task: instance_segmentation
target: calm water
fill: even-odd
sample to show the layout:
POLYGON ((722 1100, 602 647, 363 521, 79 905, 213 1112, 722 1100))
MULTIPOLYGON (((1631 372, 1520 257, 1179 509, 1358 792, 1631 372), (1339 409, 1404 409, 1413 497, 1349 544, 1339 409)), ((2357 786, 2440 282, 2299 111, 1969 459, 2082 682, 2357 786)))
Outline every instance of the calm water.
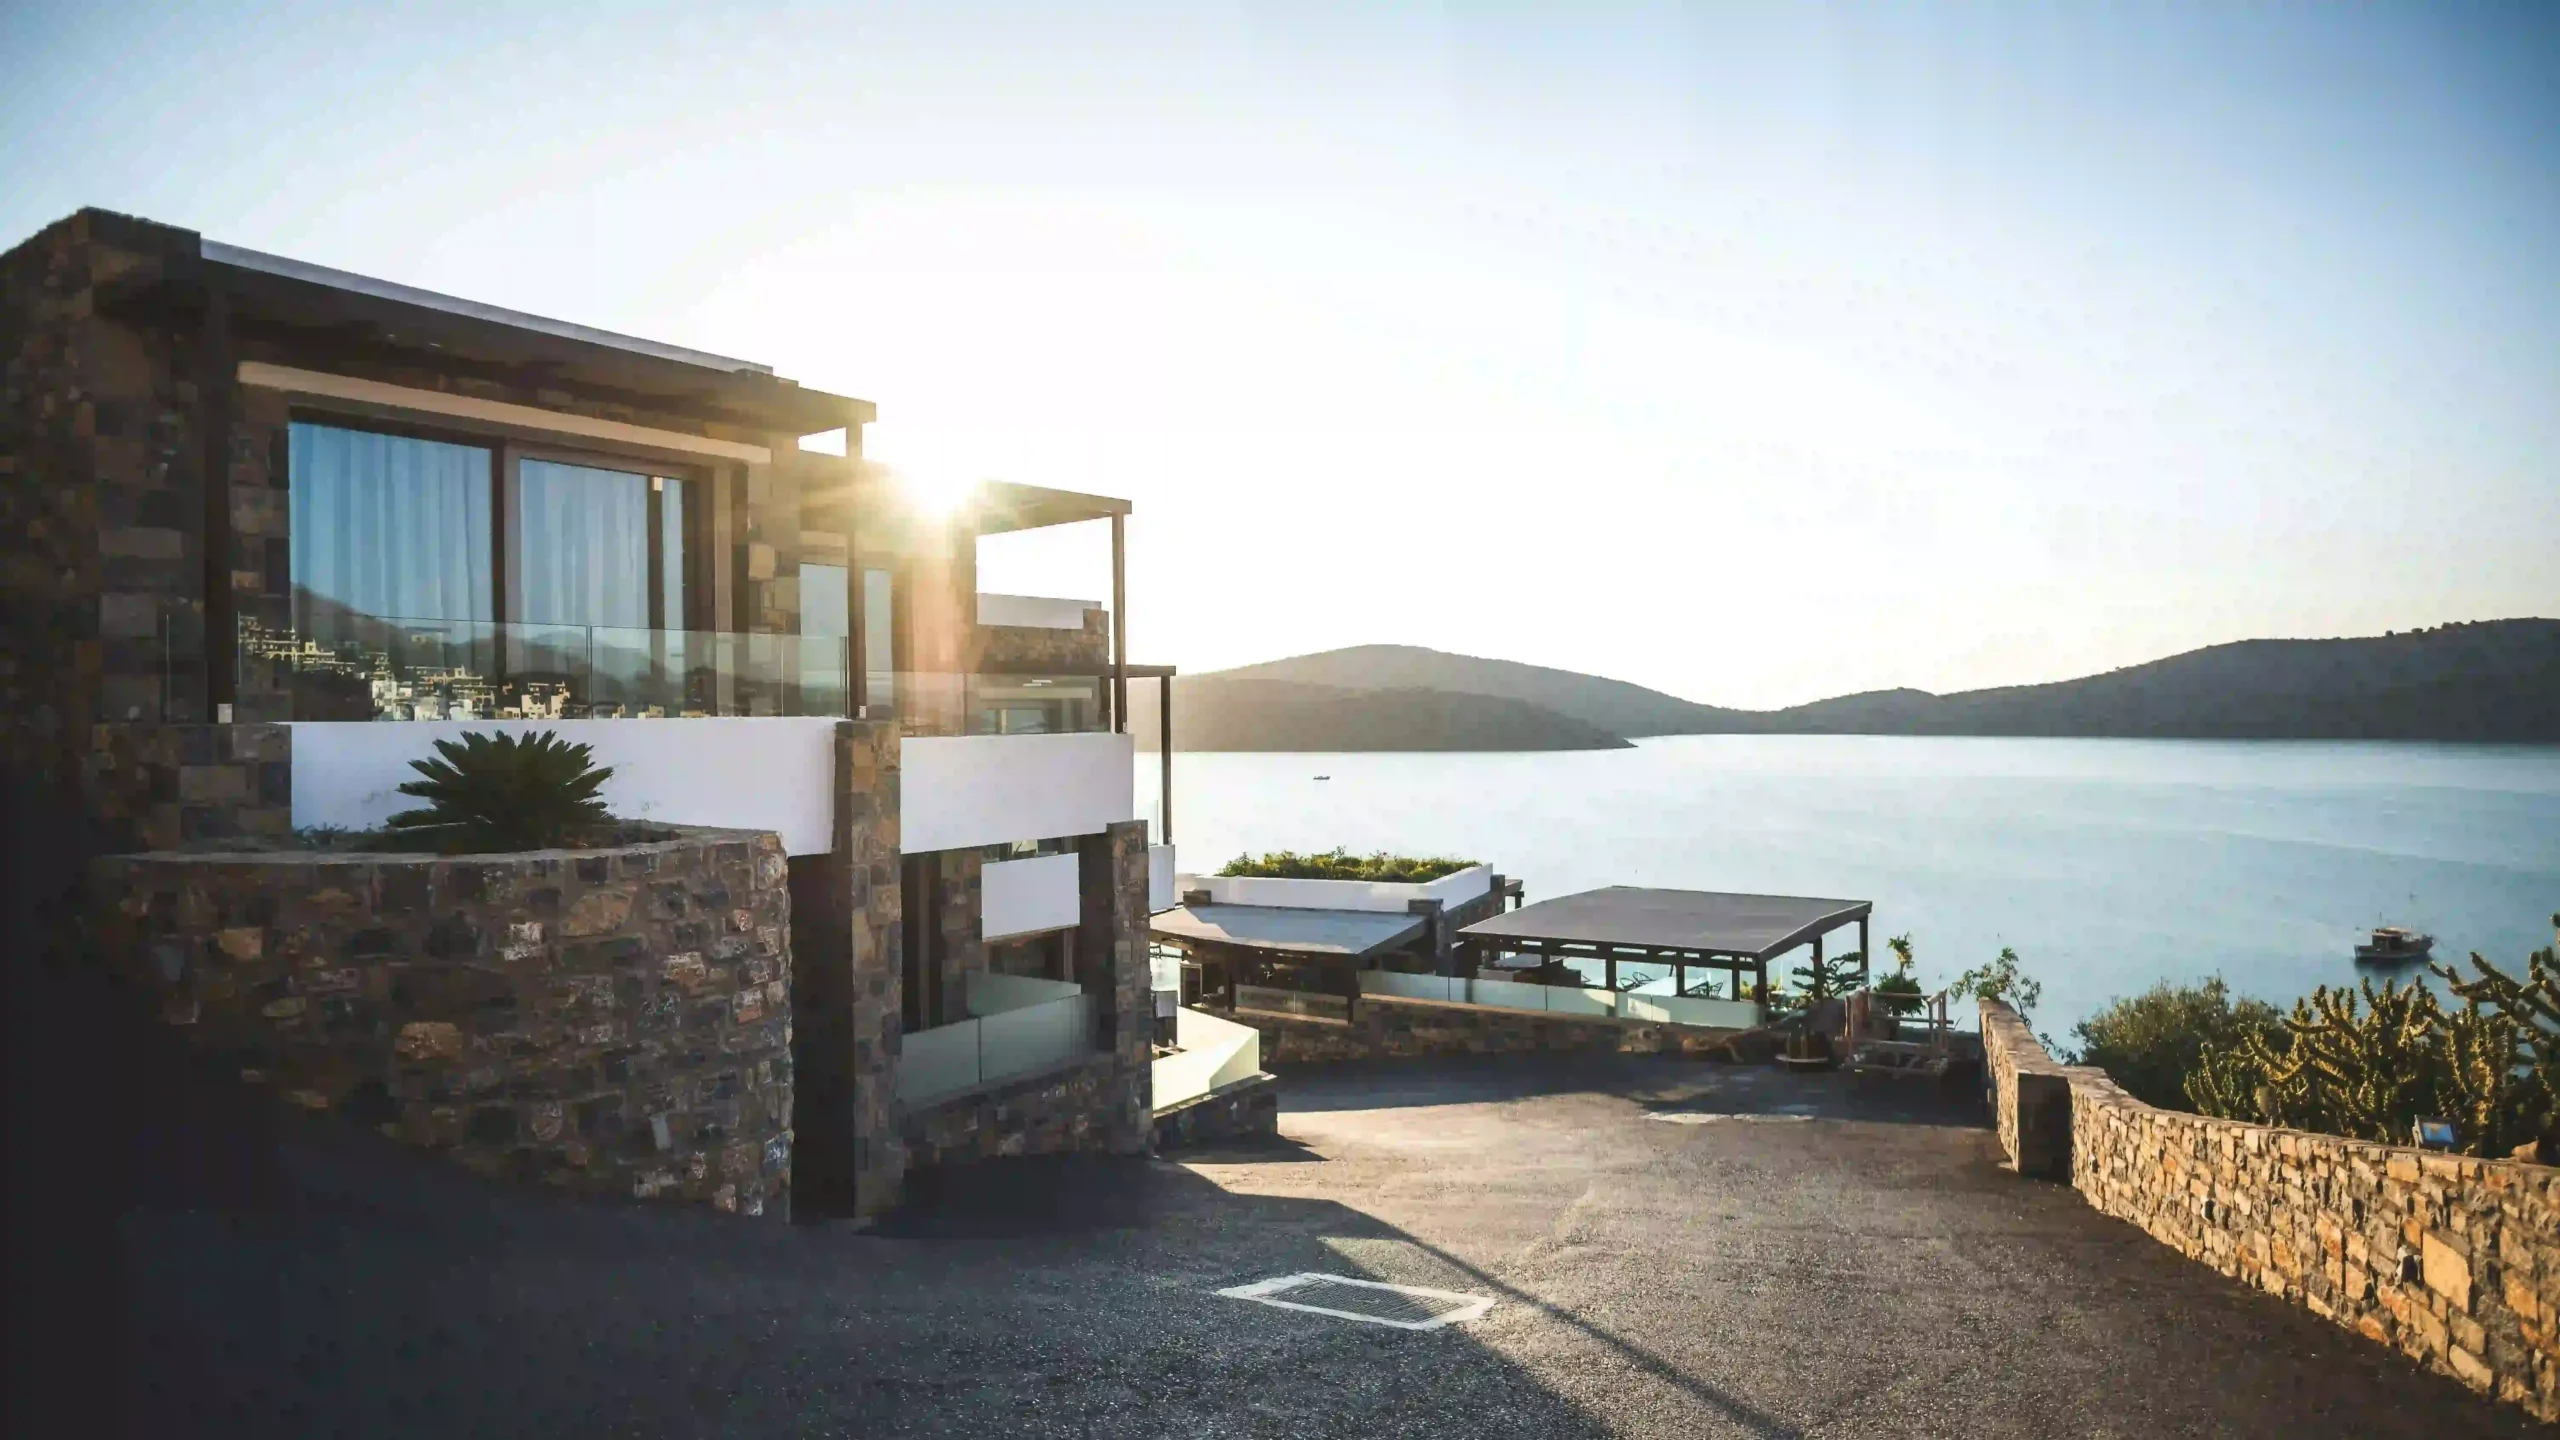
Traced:
MULTIPOLYGON (((2240 990, 2284 1002, 2318 984, 2354 980, 2350 946, 2376 923, 2410 924, 2436 935, 2439 958, 2480 951, 2511 969, 2553 937, 2549 917, 2560 908, 2560 749, 2368 744, 1939 738, 1707 736, 1643 740, 1633 750, 1506 755, 1183 754, 1176 757, 1174 831, 1185 869, 1211 869, 1243 850, 1348 848, 1465 854, 1525 880, 1530 901, 1613 883, 1873 899, 1876 943, 1907 930, 1931 985, 2012 945, 2046 988, 2036 1027, 2058 1036, 2095 1007, 2161 979, 2222 975, 2240 990)), ((1153 814, 1158 760, 1140 756, 1141 814, 1153 814)))

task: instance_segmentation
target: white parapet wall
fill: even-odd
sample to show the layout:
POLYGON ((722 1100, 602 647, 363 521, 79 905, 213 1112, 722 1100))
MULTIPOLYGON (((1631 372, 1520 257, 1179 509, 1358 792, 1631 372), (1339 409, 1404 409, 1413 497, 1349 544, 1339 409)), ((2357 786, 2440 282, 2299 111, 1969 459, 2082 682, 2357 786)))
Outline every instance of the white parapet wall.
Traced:
POLYGON ((1125 734, 1071 733, 1046 735, 907 737, 901 745, 900 837, 904 853, 922 853, 1034 839, 1063 838, 1098 833, 1110 825, 1135 818, 1133 737, 1125 734))
POLYGON ((775 831, 790 855, 826 853, 831 846, 835 720, 829 717, 724 717, 676 719, 293 722, 292 807, 294 825, 371 829, 418 802, 397 792, 399 784, 418 777, 409 762, 433 756, 433 742, 475 732, 557 732, 564 740, 590 745, 597 764, 614 769, 601 795, 616 816, 669 823, 775 831))
POLYGON ((989 941, 1077 926, 1081 918, 1080 855, 1068 853, 989 863, 982 868, 982 934, 989 941))
POLYGON ((1205 889, 1211 903, 1273 907, 1405 913, 1415 899, 1438 900, 1446 910, 1479 898, 1490 891, 1493 872, 1479 864, 1427 883, 1410 883, 1184 875, 1177 877, 1176 888, 1181 895, 1205 889))
POLYGON ((982 593, 976 596, 977 624, 989 626, 1075 630, 1084 630, 1086 611, 1106 608, 1098 602, 1072 599, 982 593))

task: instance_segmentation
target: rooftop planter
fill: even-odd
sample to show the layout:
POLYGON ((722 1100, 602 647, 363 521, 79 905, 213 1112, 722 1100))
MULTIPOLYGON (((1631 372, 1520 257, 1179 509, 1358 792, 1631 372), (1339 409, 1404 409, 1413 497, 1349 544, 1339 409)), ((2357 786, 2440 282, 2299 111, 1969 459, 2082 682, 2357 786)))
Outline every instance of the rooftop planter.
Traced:
POLYGON ((791 1095, 787 864, 772 833, 614 824, 590 832, 587 846, 461 855, 345 848, 362 840, 327 836, 299 848, 166 851, 108 857, 93 864, 89 883, 103 961, 148 995, 190 1046, 303 1109, 337 1115, 484 1173, 581 1191, 689 1201, 755 1216, 784 1209, 789 1180, 791 1095))

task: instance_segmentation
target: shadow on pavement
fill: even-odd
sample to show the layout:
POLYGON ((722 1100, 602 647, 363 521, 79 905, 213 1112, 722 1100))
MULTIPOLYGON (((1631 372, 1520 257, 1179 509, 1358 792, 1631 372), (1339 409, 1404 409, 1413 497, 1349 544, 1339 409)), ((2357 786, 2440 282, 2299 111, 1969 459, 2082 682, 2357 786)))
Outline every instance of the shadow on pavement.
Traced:
POLYGON ((1990 1120, 1976 1073, 1936 1079, 1827 1072, 1796 1074, 1781 1069, 1670 1056, 1641 1057, 1534 1054, 1356 1061, 1280 1068, 1282 1113, 1307 1114, 1501 1103, 1562 1094, 1598 1094, 1624 1099, 1654 1111, 1732 1114, 1777 1114, 1885 1124, 1986 1128, 1990 1120))

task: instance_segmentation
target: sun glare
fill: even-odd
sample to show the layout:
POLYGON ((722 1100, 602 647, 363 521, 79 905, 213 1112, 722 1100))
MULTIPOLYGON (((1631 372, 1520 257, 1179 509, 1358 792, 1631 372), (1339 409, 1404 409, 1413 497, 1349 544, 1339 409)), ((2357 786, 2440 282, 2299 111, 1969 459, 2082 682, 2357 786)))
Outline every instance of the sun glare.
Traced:
POLYGON ((897 485, 919 512, 937 518, 947 518, 959 512, 977 490, 976 482, 960 479, 948 473, 899 468, 892 471, 897 485))

